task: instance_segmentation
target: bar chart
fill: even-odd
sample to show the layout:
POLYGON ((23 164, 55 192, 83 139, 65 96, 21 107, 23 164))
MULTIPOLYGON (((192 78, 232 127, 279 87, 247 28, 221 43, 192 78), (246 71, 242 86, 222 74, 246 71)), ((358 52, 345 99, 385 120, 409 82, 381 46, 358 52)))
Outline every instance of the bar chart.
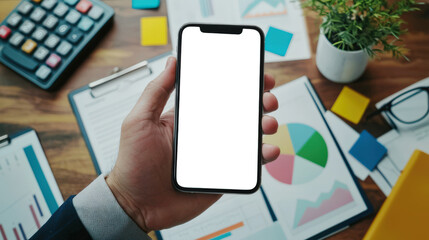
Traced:
POLYGON ((13 205, 7 206, 8 208, 2 210, 0 217, 0 232, 3 240, 10 239, 28 239, 40 228, 42 224, 46 222, 50 215, 47 217, 46 213, 44 214, 45 209, 40 205, 38 197, 34 194, 32 195, 27 195, 13 203, 13 205))
POLYGON ((215 239, 217 240, 225 238, 231 236, 232 234, 231 232, 239 228, 244 226, 244 224, 242 221, 237 223, 219 230, 212 233, 206 235, 197 239, 198 240, 206 240, 215 239))
POLYGON ((42 169, 46 166, 41 165, 37 156, 41 149, 35 149, 32 145, 17 146, 13 151, 5 151, 0 148, 0 240, 27 240, 44 224, 58 207, 58 202, 52 191, 47 179, 42 169))
MULTIPOLYGON (((238 208, 238 209, 222 213, 217 215, 210 219, 206 219, 191 227, 186 230, 177 232, 177 239, 188 239, 207 240, 214 239, 218 240, 222 239, 227 238, 239 239, 241 236, 245 236, 247 232, 251 232, 254 226, 250 221, 255 221, 259 220, 255 217, 254 219, 246 219, 242 210, 238 208)), ((265 222, 263 218, 260 218, 259 223, 262 227, 268 225, 268 222, 265 222)))
POLYGON ((251 195, 225 195, 216 203, 205 212, 196 218, 182 225, 161 231, 162 239, 167 240, 171 239, 178 240, 192 239, 203 240, 223 240, 242 239, 255 233, 269 226, 274 222, 276 218, 270 214, 269 209, 261 191, 251 195))

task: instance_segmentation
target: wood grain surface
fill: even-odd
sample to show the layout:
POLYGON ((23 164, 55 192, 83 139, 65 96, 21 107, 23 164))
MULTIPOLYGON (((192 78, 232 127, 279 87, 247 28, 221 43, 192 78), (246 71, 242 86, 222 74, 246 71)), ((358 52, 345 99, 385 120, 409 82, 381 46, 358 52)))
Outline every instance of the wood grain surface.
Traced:
MULTIPOLYGON (((157 47, 141 47, 140 42, 140 18, 148 16, 167 16, 166 1, 162 1, 160 8, 156 10, 131 10, 131 0, 105 0, 104 2, 113 7, 116 13, 113 27, 95 48, 59 89, 53 92, 47 92, 38 88, 1 64, 0 67, 0 134, 11 133, 26 127, 32 127, 38 132, 49 162, 64 198, 76 194, 97 177, 90 157, 67 98, 67 94, 71 91, 110 74, 114 67, 126 68, 141 61, 171 50, 171 42, 178 39, 170 39, 168 45, 157 47)), ((409 85, 429 76, 429 5, 423 5, 420 11, 408 14, 404 18, 408 23, 409 34, 402 37, 406 46, 409 50, 406 55, 410 58, 410 63, 402 59, 397 60, 385 55, 371 61, 362 78, 349 86, 371 98, 371 103, 367 113, 375 109, 375 103, 409 85)), ((319 72, 315 64, 315 55, 320 19, 313 13, 307 13, 306 17, 310 38, 312 58, 307 60, 265 64, 265 72, 274 75, 277 81, 277 86, 304 75, 310 78, 327 109, 330 109, 343 86, 326 80, 319 72)), ((374 214, 350 226, 347 230, 334 235, 330 239, 361 239, 369 227, 375 215, 374 214)), ((370 178, 360 182, 376 211, 380 208, 385 198, 383 194, 370 178)), ((357 125, 349 124, 359 131, 366 129, 377 137, 390 129, 384 120, 379 117, 357 125)), ((0 0, 0 22, 18 4, 19 0, 0 0)))

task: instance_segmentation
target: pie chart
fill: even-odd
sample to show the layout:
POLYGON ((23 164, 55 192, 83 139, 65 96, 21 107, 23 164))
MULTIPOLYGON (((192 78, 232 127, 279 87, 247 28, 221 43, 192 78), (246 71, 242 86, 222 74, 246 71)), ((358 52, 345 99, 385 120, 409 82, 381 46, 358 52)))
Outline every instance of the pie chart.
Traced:
POLYGON ((311 181, 322 173, 328 161, 328 151, 326 143, 321 134, 311 127, 307 125, 299 123, 290 123, 288 124, 280 125, 276 134, 272 135, 268 135, 264 137, 264 143, 276 145, 280 147, 280 156, 274 161, 265 165, 268 172, 273 178, 282 183, 292 185, 299 184, 303 184, 311 181))

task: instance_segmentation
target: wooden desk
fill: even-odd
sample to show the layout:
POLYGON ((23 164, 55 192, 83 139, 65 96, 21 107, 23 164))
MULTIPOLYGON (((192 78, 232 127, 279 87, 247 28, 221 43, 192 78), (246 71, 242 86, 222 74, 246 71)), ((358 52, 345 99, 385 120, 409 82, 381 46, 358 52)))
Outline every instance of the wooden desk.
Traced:
MULTIPOLYGON (((167 46, 155 47, 140 47, 140 17, 149 16, 163 16, 167 14, 164 0, 159 9, 152 11, 131 10, 131 0, 104 0, 117 11, 113 27, 95 49, 60 89, 54 92, 43 91, 0 64, 0 134, 13 132, 25 127, 31 127, 37 130, 54 174, 64 198, 77 193, 90 183, 96 176, 92 162, 67 99, 67 95, 70 91, 102 77, 109 75, 114 67, 126 68, 142 60, 156 56, 171 49, 171 41, 167 46)), ((423 6, 421 11, 404 16, 408 22, 409 34, 403 37, 405 43, 410 50, 408 55, 412 62, 392 59, 388 56, 381 56, 380 59, 371 61, 363 77, 359 81, 348 85, 371 98, 372 102, 369 112, 374 109, 374 103, 429 75, 429 6, 423 6)), ((314 56, 316 48, 319 19, 311 12, 307 17, 307 24, 310 36, 312 58, 308 60, 265 64, 265 72, 275 75, 278 86, 305 74, 310 78, 326 107, 330 108, 343 86, 326 80, 317 70, 314 56)), ((373 219, 374 215, 360 221, 341 233, 334 235, 331 239, 362 239, 373 219)), ((369 178, 361 183, 375 209, 379 209, 385 198, 373 181, 369 178)), ((367 129, 377 136, 390 129, 380 117, 370 122, 356 126, 357 130, 367 129)), ((0 0, 0 22, 17 4, 19 0, 0 0)))

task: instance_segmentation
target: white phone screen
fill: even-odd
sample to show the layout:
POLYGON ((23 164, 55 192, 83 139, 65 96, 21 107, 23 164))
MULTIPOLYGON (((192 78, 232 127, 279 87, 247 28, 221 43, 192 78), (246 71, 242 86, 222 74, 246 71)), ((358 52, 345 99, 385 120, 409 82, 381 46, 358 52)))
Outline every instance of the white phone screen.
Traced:
POLYGON ((262 35, 255 29, 243 28, 240 34, 202 32, 198 26, 188 26, 182 30, 180 52, 178 98, 176 109, 177 113, 175 178, 177 185, 182 188, 207 189, 217 189, 247 191, 255 189, 258 185, 260 173, 260 141, 261 88, 263 88, 261 69, 261 48, 262 35))

